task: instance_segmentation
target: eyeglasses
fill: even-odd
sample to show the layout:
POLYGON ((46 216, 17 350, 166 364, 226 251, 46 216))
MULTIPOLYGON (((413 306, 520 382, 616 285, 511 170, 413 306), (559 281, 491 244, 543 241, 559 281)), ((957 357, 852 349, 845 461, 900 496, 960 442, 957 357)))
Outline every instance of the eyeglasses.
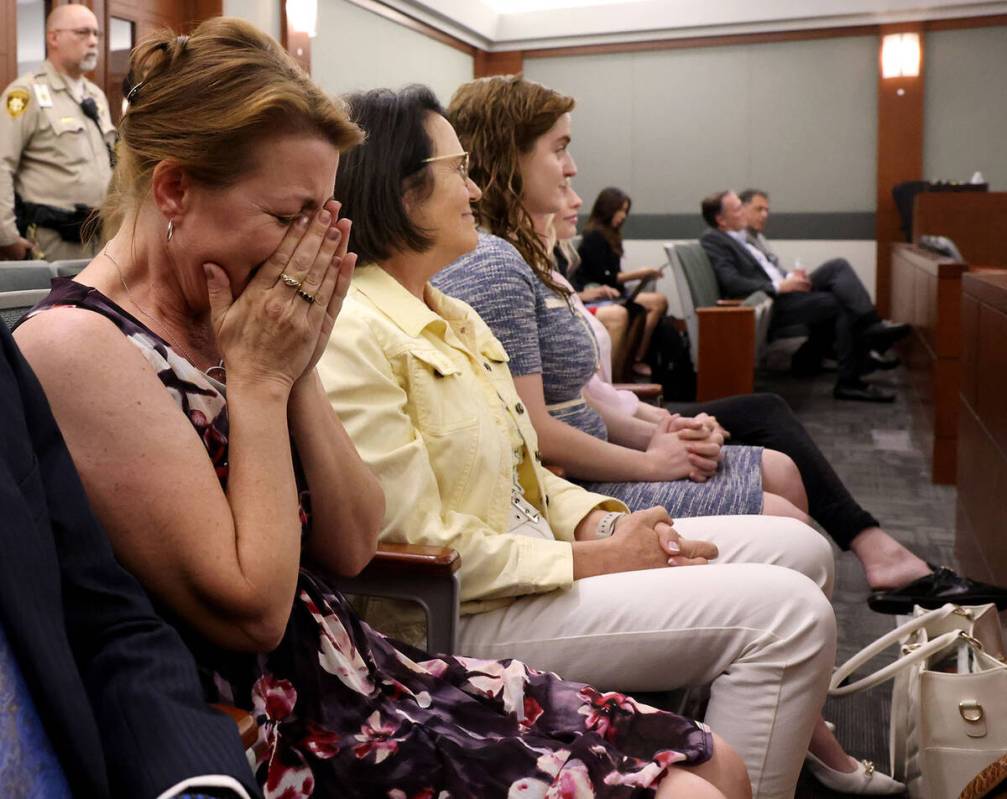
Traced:
POLYGON ((457 170, 462 177, 467 179, 469 171, 469 152, 460 152, 427 158, 422 161, 423 164, 431 163, 456 158, 460 159, 457 170))
POLYGON ((100 41, 103 37, 103 32, 94 28, 77 28, 73 29, 52 29, 52 32, 69 32, 74 34, 80 38, 87 38, 92 35, 100 41))

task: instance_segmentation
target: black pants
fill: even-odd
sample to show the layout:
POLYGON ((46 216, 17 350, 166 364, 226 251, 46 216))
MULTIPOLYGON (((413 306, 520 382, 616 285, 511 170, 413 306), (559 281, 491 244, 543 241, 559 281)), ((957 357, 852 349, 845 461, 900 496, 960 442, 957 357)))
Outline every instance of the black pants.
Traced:
POLYGON ((765 447, 782 452, 790 457, 798 467, 808 495, 810 515, 824 528, 841 549, 848 550, 851 540, 866 528, 879 526, 879 522, 856 502, 784 399, 775 394, 758 393, 720 399, 702 403, 673 403, 667 406, 671 412, 691 416, 703 412, 715 416, 723 427, 731 433, 730 443, 765 447))
POLYGON ((810 330, 809 340, 795 356, 795 361, 805 361, 809 366, 819 362, 830 349, 834 349, 838 361, 840 382, 849 382, 857 379, 863 354, 857 333, 879 319, 866 289, 846 259, 839 258, 827 261, 810 274, 812 290, 808 292, 792 292, 779 295, 774 299, 770 335, 773 329, 805 324, 810 330))

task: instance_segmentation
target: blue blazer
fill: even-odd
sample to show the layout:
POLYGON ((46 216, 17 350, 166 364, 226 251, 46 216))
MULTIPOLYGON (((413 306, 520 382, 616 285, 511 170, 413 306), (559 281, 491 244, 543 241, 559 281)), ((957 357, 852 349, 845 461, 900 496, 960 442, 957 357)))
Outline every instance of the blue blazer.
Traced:
POLYGON ((25 679, 37 711, 74 795, 95 799, 106 797, 152 798, 189 777, 210 774, 230 775, 242 783, 252 796, 260 796, 233 721, 205 705, 193 659, 175 631, 159 618, 137 581, 116 562, 104 532, 91 511, 82 486, 39 383, 18 350, 4 324, 0 325, 0 622, 25 679))

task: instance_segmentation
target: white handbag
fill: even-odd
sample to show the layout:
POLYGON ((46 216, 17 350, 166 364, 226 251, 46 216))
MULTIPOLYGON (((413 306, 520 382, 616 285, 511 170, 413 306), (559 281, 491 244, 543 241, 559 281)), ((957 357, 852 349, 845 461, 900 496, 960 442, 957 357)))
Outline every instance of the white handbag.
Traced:
POLYGON ((894 678, 890 734, 890 747, 893 776, 906 784, 912 799, 956 799, 971 779, 989 764, 1007 752, 1007 665, 1003 662, 1004 648, 1001 628, 995 604, 960 607, 948 603, 937 610, 914 609, 914 618, 868 645, 836 670, 830 683, 830 696, 846 696, 894 678), (891 646, 900 645, 900 658, 866 677, 846 685, 840 685, 854 671, 891 646))

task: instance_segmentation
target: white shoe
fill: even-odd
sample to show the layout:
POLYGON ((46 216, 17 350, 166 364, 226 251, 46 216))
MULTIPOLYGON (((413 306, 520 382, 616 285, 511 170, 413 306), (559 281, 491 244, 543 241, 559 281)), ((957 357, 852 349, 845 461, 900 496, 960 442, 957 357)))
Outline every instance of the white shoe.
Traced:
POLYGON ((810 771, 821 784, 836 792, 857 795, 897 795, 905 792, 905 785, 882 773, 877 771, 872 761, 862 760, 857 762, 857 766, 852 772, 841 772, 829 767, 809 752, 806 757, 806 762, 810 771))

